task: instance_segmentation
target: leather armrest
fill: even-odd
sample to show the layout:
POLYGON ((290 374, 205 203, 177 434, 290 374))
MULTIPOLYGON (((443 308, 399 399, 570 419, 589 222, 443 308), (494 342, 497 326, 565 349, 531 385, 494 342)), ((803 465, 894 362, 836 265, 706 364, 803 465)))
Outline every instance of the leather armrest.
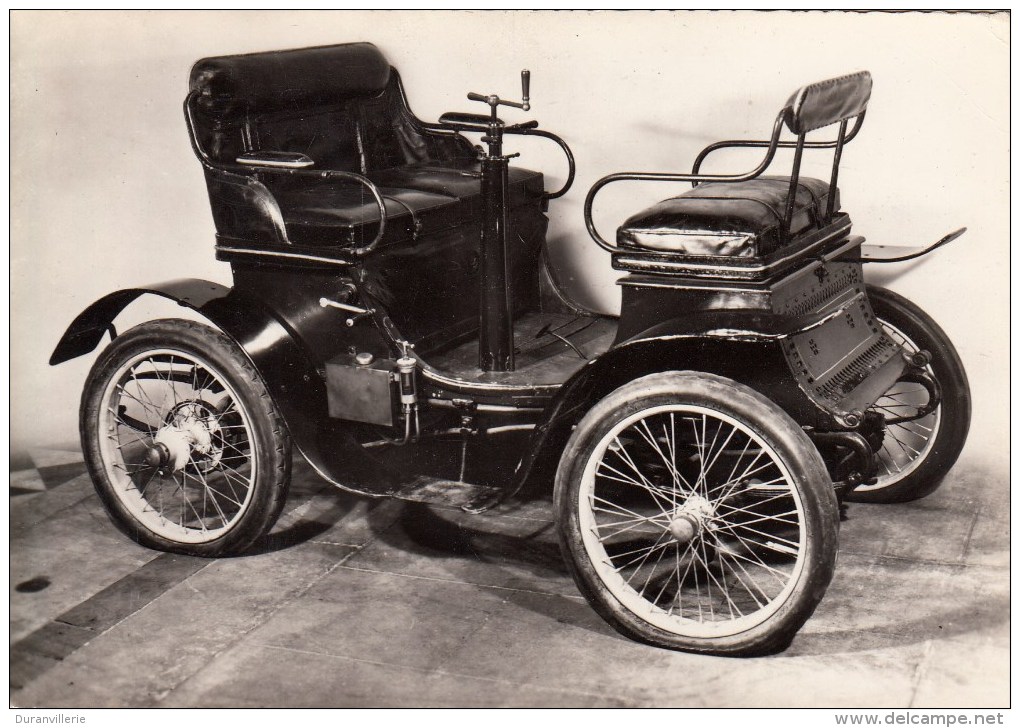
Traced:
POLYGON ((243 165, 292 169, 301 169, 311 167, 315 164, 314 160, 302 153, 264 150, 244 153, 236 158, 236 162, 243 165))

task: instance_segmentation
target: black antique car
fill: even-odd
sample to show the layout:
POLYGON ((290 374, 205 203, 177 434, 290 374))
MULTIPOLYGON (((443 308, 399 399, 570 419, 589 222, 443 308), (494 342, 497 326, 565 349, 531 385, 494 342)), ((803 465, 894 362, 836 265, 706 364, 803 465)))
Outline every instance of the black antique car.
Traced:
POLYGON ((816 607, 834 573, 841 501, 895 502, 923 497, 934 490, 960 454, 970 422, 969 389, 959 357, 941 329, 916 304, 864 281, 862 264, 916 257, 962 234, 959 230, 929 248, 882 260, 852 229, 836 187, 840 157, 861 128, 873 83, 866 71, 806 86, 785 103, 765 141, 722 141, 703 149, 689 174, 621 173, 602 178, 588 193, 584 212, 588 231, 622 273, 620 317, 592 313, 567 298, 545 253, 546 207, 572 185, 575 161, 565 141, 530 122, 504 122, 499 107, 529 110, 527 70, 520 102, 472 93, 486 113, 449 113, 428 124, 410 113, 398 74, 373 44, 357 44, 203 59, 193 67, 184 111, 194 151, 203 166, 216 230, 216 257, 232 266, 233 288, 199 280, 176 280, 110 293, 80 314, 57 345, 52 365, 88 353, 110 336, 84 387, 80 427, 89 472, 115 524, 136 541, 157 549, 207 556, 242 553, 271 529, 287 495, 293 448, 328 482, 358 493, 486 511, 507 499, 552 488, 563 554, 578 587, 596 610, 621 633, 658 646, 719 654, 758 654, 783 649, 816 607), (628 218, 607 242, 591 220, 594 197, 605 185, 633 180, 669 182, 675 195, 628 218), (540 137, 560 145, 570 170, 562 189, 548 192, 542 174, 510 165, 502 143, 513 136, 540 137), (147 293, 171 299, 209 321, 158 319, 118 334, 112 322, 128 304, 147 293), (706 156, 729 146, 763 149, 762 162, 745 174, 702 174, 706 156), (801 176, 802 155, 820 150, 833 154, 830 180, 801 176), (785 176, 764 176, 779 149, 793 149, 792 167, 785 176))

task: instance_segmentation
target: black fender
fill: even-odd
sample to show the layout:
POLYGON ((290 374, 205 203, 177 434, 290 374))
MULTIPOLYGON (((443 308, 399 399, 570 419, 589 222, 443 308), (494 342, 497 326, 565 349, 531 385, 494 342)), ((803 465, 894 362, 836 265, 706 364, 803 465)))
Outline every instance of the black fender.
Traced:
POLYGON ((546 472, 550 454, 558 455, 569 436, 572 427, 594 403, 625 383, 647 374, 676 370, 703 371, 727 377, 756 390, 773 401, 802 425, 819 426, 825 422, 819 409, 804 395, 783 354, 780 344, 785 339, 823 325, 844 313, 861 296, 856 296, 835 310, 794 317, 780 317, 753 310, 730 309, 696 312, 657 323, 617 344, 603 355, 589 362, 564 383, 545 410, 516 469, 513 493, 524 485, 533 472, 546 472))
POLYGON ((558 455, 569 436, 570 429, 595 402, 629 381, 648 374, 676 370, 703 371, 730 378, 754 389, 770 399, 803 425, 819 426, 824 423, 819 409, 804 395, 783 354, 780 344, 785 339, 823 325, 844 313, 861 296, 856 296, 838 308, 828 312, 815 312, 799 317, 781 317, 754 310, 728 309, 696 312, 657 323, 617 344, 603 355, 589 362, 564 383, 545 410, 516 469, 513 492, 522 487, 537 467, 544 473, 550 452, 558 455))
POLYGON ((268 307, 248 294, 208 281, 193 279, 181 279, 113 292, 96 301, 75 318, 59 342, 49 362, 54 365, 94 351, 105 333, 117 336, 112 322, 129 304, 144 295, 154 295, 171 300, 202 315, 236 343, 263 378, 276 405, 287 425, 296 447, 317 472, 334 485, 361 492, 338 482, 352 451, 350 443, 335 431, 335 424, 329 418, 325 383, 309 353, 296 337, 268 307))
POLYGON ((637 336, 614 347, 601 356, 588 362, 561 387, 544 411, 515 472, 514 493, 530 481, 549 480, 573 427, 595 403, 617 388, 646 374, 675 370, 705 371, 729 377, 760 391, 789 412, 799 421, 808 420, 816 414, 813 407, 805 407, 805 401, 790 373, 775 335, 744 329, 673 333, 663 333, 668 327, 663 323, 653 334, 637 336))

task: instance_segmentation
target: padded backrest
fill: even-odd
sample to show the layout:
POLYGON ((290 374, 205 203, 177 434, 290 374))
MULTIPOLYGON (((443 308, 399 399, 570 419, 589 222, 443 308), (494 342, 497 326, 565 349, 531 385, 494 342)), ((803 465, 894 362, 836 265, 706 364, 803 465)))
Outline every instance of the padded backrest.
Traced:
POLYGON ((796 134, 801 134, 858 116, 866 110, 872 90, 872 79, 869 72, 863 71, 852 74, 811 84, 800 89, 790 97, 786 106, 788 110, 786 121, 791 131, 796 134))
POLYGON ((219 119, 284 110, 333 105, 349 99, 367 97, 380 93, 386 86, 390 76, 390 66, 378 49, 370 43, 354 43, 341 45, 208 58, 200 60, 193 66, 190 77, 190 88, 197 96, 196 105, 199 112, 219 119))
POLYGON ((349 44, 208 58, 199 61, 193 66, 190 77, 196 131, 200 144, 215 161, 231 163, 243 152, 267 150, 303 153, 312 158, 318 168, 363 172, 364 160, 358 137, 362 105, 387 94, 396 82, 396 74, 376 47, 368 43, 349 44))

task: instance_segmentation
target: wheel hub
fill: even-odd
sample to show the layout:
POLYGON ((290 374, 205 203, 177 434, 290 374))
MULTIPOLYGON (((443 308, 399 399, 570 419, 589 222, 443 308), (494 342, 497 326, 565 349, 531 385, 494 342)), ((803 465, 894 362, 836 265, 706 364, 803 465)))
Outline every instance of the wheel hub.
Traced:
POLYGON ((157 431, 153 444, 146 453, 146 462, 151 466, 176 472, 183 470, 192 458, 192 454, 211 457, 217 461, 219 453, 214 451, 212 431, 218 428, 218 424, 208 408, 199 403, 185 403, 176 408, 169 418, 169 422, 157 431))
POLYGON ((689 542, 702 533, 706 527, 706 520, 714 515, 714 510, 710 502, 702 496, 693 495, 687 499, 683 505, 674 512, 667 528, 677 542, 683 544, 689 542))

